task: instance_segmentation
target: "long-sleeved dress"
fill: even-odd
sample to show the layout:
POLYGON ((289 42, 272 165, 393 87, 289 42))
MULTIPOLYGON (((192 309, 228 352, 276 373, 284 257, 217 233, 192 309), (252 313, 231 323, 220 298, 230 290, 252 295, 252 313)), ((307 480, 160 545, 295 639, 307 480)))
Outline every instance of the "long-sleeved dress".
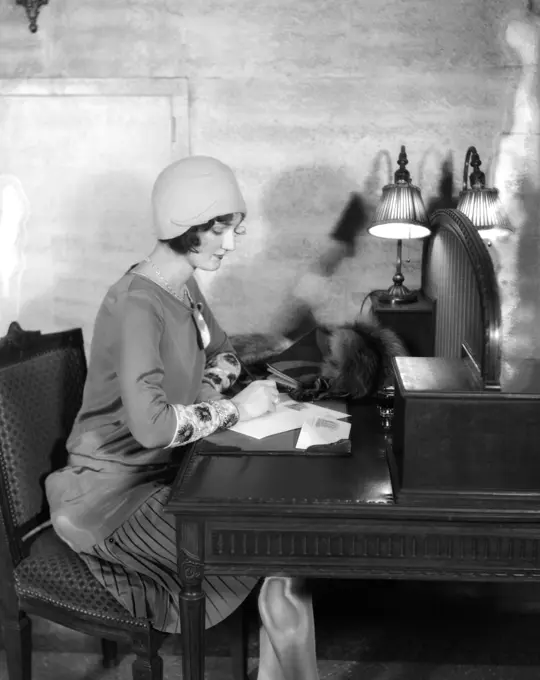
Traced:
MULTIPOLYGON (((226 335, 209 309, 193 276, 187 283, 189 298, 182 301, 151 280, 130 270, 108 291, 96 319, 82 406, 67 443, 68 466, 47 476, 45 485, 54 529, 84 560, 95 577, 134 615, 151 619, 155 628, 172 633, 180 632, 178 593, 181 587, 177 573, 175 521, 163 511, 178 465, 190 443, 237 422, 237 408, 220 394, 231 386, 240 374, 240 366, 226 335), (196 323, 197 307, 202 313, 205 324, 196 323)), ((230 614, 256 585, 254 577, 206 577, 203 583, 207 598, 206 627, 213 626, 230 614)))

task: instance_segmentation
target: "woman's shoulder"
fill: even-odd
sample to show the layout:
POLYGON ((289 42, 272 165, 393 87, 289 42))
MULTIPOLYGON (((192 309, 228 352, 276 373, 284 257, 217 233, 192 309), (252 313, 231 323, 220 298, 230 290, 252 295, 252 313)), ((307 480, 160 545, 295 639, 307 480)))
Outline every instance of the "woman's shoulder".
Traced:
POLYGON ((159 288, 151 281, 137 274, 130 269, 108 289, 105 301, 112 305, 123 305, 132 301, 137 301, 152 305, 158 312, 162 313, 163 309, 163 303, 161 299, 159 288))

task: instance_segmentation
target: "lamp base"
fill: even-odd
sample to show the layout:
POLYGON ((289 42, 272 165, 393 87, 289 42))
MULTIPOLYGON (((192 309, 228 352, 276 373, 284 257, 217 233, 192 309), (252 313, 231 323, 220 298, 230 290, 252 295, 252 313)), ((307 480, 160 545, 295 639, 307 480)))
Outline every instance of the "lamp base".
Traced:
POLYGON ((393 285, 386 291, 382 291, 378 292, 377 297, 380 302, 388 304, 393 304, 397 305, 404 304, 409 304, 418 301, 418 295, 416 291, 410 291, 405 285, 393 285))

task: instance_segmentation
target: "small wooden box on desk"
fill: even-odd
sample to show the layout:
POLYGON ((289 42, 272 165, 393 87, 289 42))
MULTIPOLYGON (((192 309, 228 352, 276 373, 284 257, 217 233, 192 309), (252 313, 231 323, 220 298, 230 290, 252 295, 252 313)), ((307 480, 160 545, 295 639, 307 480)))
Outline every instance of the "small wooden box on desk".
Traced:
POLYGON ((370 295, 373 313, 382 325, 394 331, 404 343, 412 356, 433 356, 434 352, 435 330, 435 303, 421 293, 418 294, 418 300, 412 303, 394 304, 383 302, 379 299, 378 291, 373 291, 370 295))
POLYGON ((457 358, 441 358, 397 357, 394 361, 396 375, 394 413, 390 450, 397 502, 416 505, 441 503, 458 506, 462 504, 504 508, 540 503, 540 394, 514 394, 485 388, 481 377, 473 362, 457 358))

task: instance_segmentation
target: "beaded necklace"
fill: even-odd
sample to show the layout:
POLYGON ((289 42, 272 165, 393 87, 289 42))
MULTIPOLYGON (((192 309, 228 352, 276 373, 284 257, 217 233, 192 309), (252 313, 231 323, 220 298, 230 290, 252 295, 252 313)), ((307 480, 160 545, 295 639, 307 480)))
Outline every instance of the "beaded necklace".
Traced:
POLYGON ((182 291, 182 295, 179 295, 176 291, 170 284, 168 280, 164 277, 160 270, 148 255, 143 261, 149 263, 158 278, 164 287, 175 297, 184 304, 189 303, 191 309, 194 305, 188 290, 187 286, 184 284, 182 291))
POLYGON ((211 338, 209 329, 202 313, 203 309, 202 302, 195 303, 190 294, 187 285, 183 285, 183 294, 179 295, 170 284, 168 280, 163 275, 160 270, 148 255, 144 261, 149 263, 163 287, 185 306, 191 311, 192 318, 196 327, 198 344, 201 349, 205 349, 210 343, 211 338))

